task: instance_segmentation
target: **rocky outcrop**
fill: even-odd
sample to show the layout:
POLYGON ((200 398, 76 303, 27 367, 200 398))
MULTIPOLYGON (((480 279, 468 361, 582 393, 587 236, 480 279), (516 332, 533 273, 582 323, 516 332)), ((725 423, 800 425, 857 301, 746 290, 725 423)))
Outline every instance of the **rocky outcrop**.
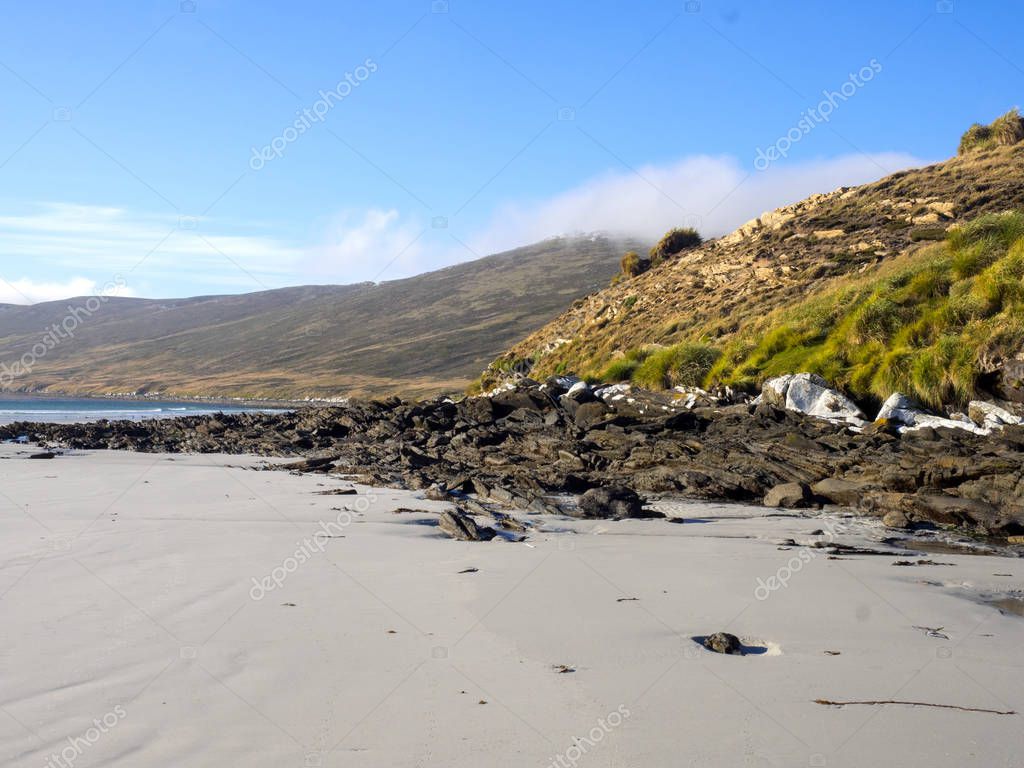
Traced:
MULTIPOLYGON (((399 399, 354 400, 340 407, 306 409, 286 414, 225 414, 140 423, 17 424, 0 427, 0 439, 25 435, 49 445, 170 452, 241 453, 302 458, 305 463, 292 469, 354 476, 369 484, 428 490, 431 496, 532 512, 579 514, 580 504, 564 502, 566 494, 581 496, 596 488, 584 506, 600 516, 627 517, 646 514, 638 496, 661 495, 786 506, 821 503, 836 504, 880 517, 899 509, 911 523, 929 522, 993 534, 1024 534, 1024 425, 1007 424, 987 435, 945 426, 924 426, 904 432, 869 423, 862 430, 845 421, 813 417, 767 402, 689 408, 672 393, 653 393, 625 386, 590 387, 591 401, 579 402, 585 390, 572 382, 524 382, 486 397, 408 402, 399 399)), ((990 418, 997 412, 974 407, 975 416, 990 418)))
POLYGON ((932 414, 923 409, 912 399, 900 393, 894 393, 885 401, 876 418, 876 422, 883 422, 895 425, 900 432, 916 430, 926 428, 939 428, 962 429, 974 432, 982 431, 975 424, 968 419, 952 419, 932 414))
POLYGON ((899 432, 913 431, 926 428, 938 428, 961 429, 980 434, 989 434, 1006 426, 1023 424, 1024 419, 1005 408, 996 404, 982 401, 970 401, 966 414, 956 414, 946 417, 933 414, 920 407, 914 400, 900 393, 894 393, 885 401, 878 414, 875 422, 894 425, 899 432))
POLYGON ((984 430, 989 431, 1009 425, 1019 425, 1024 421, 1021 417, 1014 414, 1008 410, 995 404, 981 401, 973 401, 968 404, 967 414, 971 421, 984 430))
POLYGON ((774 406, 825 419, 860 425, 865 422, 865 416, 852 400, 830 387, 822 377, 810 373, 788 374, 764 382, 761 396, 764 401, 774 406))
POLYGON ((1016 357, 1003 362, 995 373, 993 390, 1001 398, 1007 401, 1024 404, 1024 351, 1016 357))

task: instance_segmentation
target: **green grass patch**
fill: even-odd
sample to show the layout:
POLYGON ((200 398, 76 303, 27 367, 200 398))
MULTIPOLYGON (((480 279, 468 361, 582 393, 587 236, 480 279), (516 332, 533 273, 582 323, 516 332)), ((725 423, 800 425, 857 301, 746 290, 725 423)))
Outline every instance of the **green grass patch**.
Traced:
POLYGON ((952 230, 944 243, 932 245, 863 276, 843 278, 828 291, 772 314, 740 332, 710 367, 706 382, 750 386, 778 374, 805 371, 819 373, 860 400, 883 399, 898 390, 934 406, 962 403, 976 396, 985 361, 1018 353, 1024 346, 1024 213, 984 215, 970 224, 952 230))
POLYGON ((718 359, 720 351, 702 344, 683 343, 650 351, 645 358, 632 372, 631 380, 640 386, 653 389, 670 388, 676 386, 700 386, 718 359))
POLYGON ((638 348, 628 352, 623 356, 609 363, 595 378, 603 382, 623 382, 630 381, 638 367, 646 360, 651 352, 646 348, 638 348))

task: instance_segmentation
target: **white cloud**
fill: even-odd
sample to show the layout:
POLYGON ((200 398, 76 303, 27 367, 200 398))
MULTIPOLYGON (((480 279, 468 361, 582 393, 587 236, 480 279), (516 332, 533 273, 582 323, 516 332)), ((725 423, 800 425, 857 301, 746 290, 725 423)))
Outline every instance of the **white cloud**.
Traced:
MULTIPOLYGON (((96 280, 103 284, 119 273, 135 285, 157 285, 161 296, 203 292, 203 286, 219 285, 231 290, 254 290, 291 284, 296 280, 294 269, 304 257, 303 249, 278 238, 252 235, 253 227, 232 226, 229 232, 222 223, 207 219, 131 211, 121 208, 63 203, 39 203, 14 214, 0 215, 0 281, 4 278, 13 285, 42 286, 37 292, 23 291, 25 295, 53 298, 53 291, 67 290, 61 298, 89 292, 80 289, 96 280), (94 276, 63 280, 65 274, 94 276)), ((18 290, 2 288, 18 298, 18 290)))
POLYGON ((405 277, 561 234, 602 231, 632 235, 652 242, 673 226, 696 226, 706 238, 723 235, 757 215, 815 193, 867 182, 901 169, 922 165, 923 161, 905 153, 858 154, 795 164, 779 164, 759 173, 732 156, 689 156, 672 163, 604 174, 547 199, 512 202, 498 207, 485 225, 469 230, 455 217, 444 228, 392 209, 344 210, 325 223, 316 242, 306 247, 261 233, 263 224, 235 224, 132 212, 120 208, 54 203, 40 205, 21 215, 0 215, 0 301, 23 303, 87 294, 120 272, 143 295, 192 295, 202 292, 246 291, 304 283, 349 283, 405 277), (33 269, 19 269, 28 261, 33 269))
POLYGON ((764 212, 820 192, 865 183, 905 168, 923 165, 924 161, 903 152, 869 155, 858 154, 805 163, 774 166, 763 172, 747 169, 735 157, 692 156, 667 165, 648 165, 629 171, 605 174, 545 200, 510 203, 499 207, 484 227, 466 232, 454 218, 446 229, 436 230, 414 218, 403 218, 397 210, 344 211, 331 221, 314 258, 306 260, 303 271, 315 278, 341 282, 374 279, 393 258, 381 280, 411 275, 528 244, 559 234, 606 232, 636 236, 652 243, 673 226, 695 226, 706 238, 724 235, 764 212))
POLYGON ((137 295, 127 285, 101 284, 84 277, 73 277, 64 282, 37 282, 26 278, 10 281, 0 278, 0 304, 18 304, 25 305, 77 297, 99 295, 124 297, 137 295))
POLYGON ((819 161, 773 167, 763 172, 748 170, 734 157, 691 156, 665 166, 644 166, 631 171, 606 174, 547 200, 524 204, 508 204, 498 210, 487 227, 471 239, 475 250, 486 253, 532 242, 557 234, 603 231, 625 233, 653 241, 673 226, 692 225, 708 238, 723 235, 762 213, 801 199, 813 193, 865 183, 901 169, 920 165, 924 162, 908 154, 887 153, 868 156, 860 154, 819 161))
POLYGON ((430 257, 423 242, 427 227, 414 218, 404 220, 396 209, 383 210, 374 208, 365 211, 345 210, 333 217, 324 228, 321 245, 310 252, 303 265, 312 277, 347 283, 380 279, 391 279, 400 275, 414 274, 423 270, 424 257, 430 257))

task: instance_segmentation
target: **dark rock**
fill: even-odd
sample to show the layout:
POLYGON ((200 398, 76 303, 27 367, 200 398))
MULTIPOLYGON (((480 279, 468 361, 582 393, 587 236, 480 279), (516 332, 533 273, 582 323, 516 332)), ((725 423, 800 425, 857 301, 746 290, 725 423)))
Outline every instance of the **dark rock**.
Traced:
POLYGON ((309 458, 301 461, 289 463, 282 466, 284 470, 299 472, 316 472, 327 473, 333 466, 333 462, 340 458, 336 455, 330 456, 309 458))
POLYGON ((500 417, 520 408, 529 410, 544 411, 553 407, 550 399, 536 387, 523 387, 497 393, 490 398, 496 414, 500 417))
POLYGON ((723 632, 719 632, 704 638, 702 643, 705 648, 714 652, 722 654, 735 655, 743 655, 744 651, 742 642, 734 635, 723 632))
POLYGON ((491 421, 495 418, 495 409, 490 399, 485 397, 467 399, 463 404, 463 412, 472 420, 479 423, 487 423, 491 421))
POLYGON ((572 383, 564 377, 556 376, 550 376, 544 381, 543 388, 556 399, 567 392, 572 383))
POLYGON ((427 488, 424 494, 424 498, 428 500, 441 501, 449 500, 449 494, 443 484, 434 484, 427 488))
POLYGON ((27 458, 31 459, 42 460, 54 459, 56 456, 56 454, 52 452, 46 451, 32 454, 27 458))
POLYGON ((897 422, 884 418, 863 426, 861 434, 868 436, 881 436, 895 439, 899 437, 899 425, 897 422))
POLYGON ((644 516, 643 501, 633 490, 622 486, 609 486, 590 489, 579 498, 579 509, 582 517, 608 519, 638 518, 644 516))
POLYGON ((439 528, 452 538, 463 541, 489 541, 497 535, 492 528, 480 526, 468 515, 456 510, 447 510, 441 513, 439 520, 439 528))
POLYGON ((594 401, 581 404, 575 410, 573 417, 574 421, 579 428, 586 430, 591 429, 605 421, 612 412, 610 408, 600 401, 594 401))
POLYGON ((1004 362, 996 376, 995 393, 1002 399, 1018 403, 1024 403, 1024 359, 1012 359, 1004 362))
POLYGON ((946 526, 959 526, 973 529, 986 534, 997 534, 1014 527, 1014 519, 1010 516, 1002 514, 992 505, 983 501, 962 498, 942 493, 919 492, 906 497, 906 502, 915 518, 946 526))

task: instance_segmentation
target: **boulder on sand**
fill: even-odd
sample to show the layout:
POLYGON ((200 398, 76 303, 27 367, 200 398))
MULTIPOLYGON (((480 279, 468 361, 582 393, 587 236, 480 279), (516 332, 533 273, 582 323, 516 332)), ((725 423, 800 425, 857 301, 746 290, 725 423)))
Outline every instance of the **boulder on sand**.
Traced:
POLYGON ((778 485, 769 490, 764 499, 764 506, 768 507, 791 508, 796 508, 808 506, 813 498, 808 486, 802 483, 791 482, 778 485))
POLYGON ((643 510, 643 499, 632 490, 623 486, 606 486, 591 489, 584 493, 579 500, 579 508, 581 516, 587 518, 615 519, 647 517, 651 515, 643 510))
POLYGON ((702 639, 702 643, 705 648, 717 653, 731 655, 743 655, 744 651, 742 643, 735 635, 723 632, 718 632, 702 639))
POLYGON ((439 520, 439 526, 443 532, 455 539, 463 541, 489 541, 495 537, 496 533, 492 528, 479 526, 469 515, 457 510, 446 510, 441 513, 439 520))

